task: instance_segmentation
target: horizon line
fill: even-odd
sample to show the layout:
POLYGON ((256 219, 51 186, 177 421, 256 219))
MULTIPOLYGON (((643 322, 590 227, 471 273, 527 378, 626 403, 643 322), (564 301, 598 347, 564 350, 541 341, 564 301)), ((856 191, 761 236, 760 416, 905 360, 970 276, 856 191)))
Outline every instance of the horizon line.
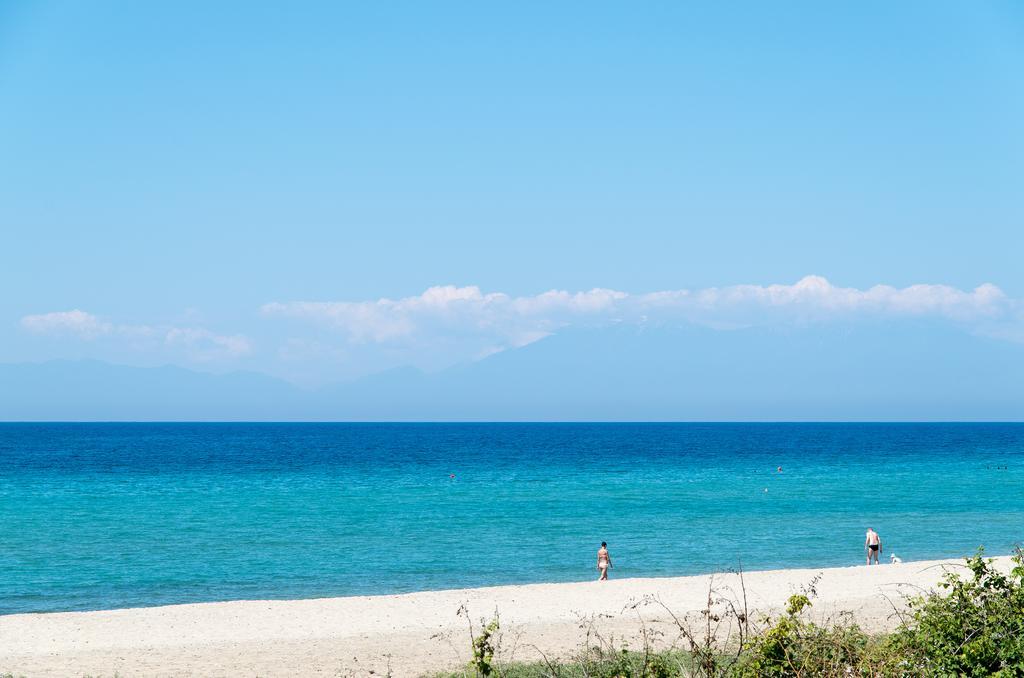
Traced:
POLYGON ((140 419, 136 420, 0 420, 0 425, 12 424, 238 424, 300 425, 319 424, 350 425, 562 425, 566 424, 581 425, 807 425, 928 425, 963 424, 1024 425, 1024 419, 1016 420, 955 419, 943 420, 740 420, 512 420, 296 420, 160 420, 140 419))

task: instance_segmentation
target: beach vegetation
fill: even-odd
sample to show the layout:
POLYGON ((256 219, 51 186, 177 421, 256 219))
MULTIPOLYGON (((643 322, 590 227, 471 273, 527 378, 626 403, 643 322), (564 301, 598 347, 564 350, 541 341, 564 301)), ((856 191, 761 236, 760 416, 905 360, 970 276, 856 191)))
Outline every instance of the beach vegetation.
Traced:
POLYGON ((472 665, 476 670, 477 674, 485 678, 495 674, 494 661, 494 655, 496 648, 495 637, 501 626, 496 616, 484 627, 479 635, 473 638, 473 654, 472 665))
POLYGON ((791 596, 781 614, 754 619, 746 607, 745 590, 738 600, 721 597, 709 588, 707 607, 694 616, 681 618, 655 599, 645 599, 629 606, 634 613, 654 605, 661 607, 679 634, 674 638, 652 625, 639 613, 640 633, 632 644, 599 635, 592 620, 581 624, 587 638, 579 650, 569 656, 530 662, 501 661, 497 616, 476 635, 472 635, 473 660, 465 671, 442 675, 450 678, 480 676, 507 678, 785 678, 820 676, 825 678, 939 676, 1024 676, 1024 552, 1017 548, 1009 573, 1000 570, 981 552, 965 560, 965 572, 950 571, 943 577, 938 589, 905 598, 902 606, 893 605, 900 622, 894 631, 884 634, 866 634, 847 613, 814 622, 810 613, 816 593, 814 580, 802 591, 791 596))
POLYGON ((755 678, 764 676, 844 676, 861 674, 869 654, 871 638, 843 616, 832 620, 827 624, 817 624, 802 617, 802 613, 813 605, 808 595, 798 594, 790 597, 785 613, 771 623, 761 632, 752 634, 746 646, 740 648, 736 662, 726 670, 717 673, 744 678, 755 678))
POLYGON ((996 676, 1024 676, 1024 554, 1018 549, 1009 573, 1000 572, 981 552, 965 561, 971 576, 963 577, 955 573, 948 573, 940 584, 941 593, 916 596, 910 601, 911 614, 887 640, 886 654, 896 659, 896 665, 912 666, 933 675, 996 676))
POLYGON ((494 657, 500 643, 500 621, 497 611, 489 622, 481 621, 481 628, 479 633, 475 632, 473 623, 467 607, 461 606, 457 612, 458 616, 465 616, 467 620, 472 651, 472 658, 469 664, 469 668, 474 675, 486 678, 498 674, 494 661, 494 657))

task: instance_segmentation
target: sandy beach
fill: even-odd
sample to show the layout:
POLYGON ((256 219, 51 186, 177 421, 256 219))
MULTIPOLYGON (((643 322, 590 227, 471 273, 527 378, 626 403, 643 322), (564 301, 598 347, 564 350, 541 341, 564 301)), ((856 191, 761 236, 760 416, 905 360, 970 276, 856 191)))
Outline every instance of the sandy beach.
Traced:
MULTIPOLYGON (((468 659, 469 635, 465 611, 476 624, 498 612, 502 627, 501 657, 528 660, 570 654, 585 642, 587 635, 638 641, 643 626, 664 631, 667 643, 678 635, 663 605, 681 618, 702 610, 712 587, 716 598, 741 602, 743 586, 735 573, 672 578, 612 580, 423 592, 399 595, 282 601, 241 601, 88 612, 8 615, 0 618, 0 671, 29 676, 185 676, 356 676, 379 675, 412 676, 457 667, 468 659)), ((848 612, 869 631, 883 631, 899 623, 894 609, 901 607, 902 595, 933 587, 950 567, 962 569, 962 559, 821 569, 795 569, 744 573, 743 579, 749 611, 776 612, 790 595, 812 585, 815 591, 813 614, 822 618, 848 612)), ((1009 567, 1009 558, 997 558, 1000 567, 1009 567)))

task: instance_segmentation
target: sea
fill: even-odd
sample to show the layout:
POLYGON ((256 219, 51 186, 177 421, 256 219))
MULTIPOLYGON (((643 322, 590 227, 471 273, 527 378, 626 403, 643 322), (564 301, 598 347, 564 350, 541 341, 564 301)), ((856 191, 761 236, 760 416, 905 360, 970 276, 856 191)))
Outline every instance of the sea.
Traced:
POLYGON ((535 582, 565 582, 595 579, 596 549, 606 540, 613 559, 612 578, 675 576, 737 569, 814 568, 862 565, 864 533, 871 526, 883 537, 883 560, 893 551, 905 561, 966 556, 983 546, 992 555, 1010 553, 1024 534, 1024 424, 682 424, 484 423, 480 424, 0 423, 0 614, 116 608, 241 599, 288 599, 377 594, 535 582))

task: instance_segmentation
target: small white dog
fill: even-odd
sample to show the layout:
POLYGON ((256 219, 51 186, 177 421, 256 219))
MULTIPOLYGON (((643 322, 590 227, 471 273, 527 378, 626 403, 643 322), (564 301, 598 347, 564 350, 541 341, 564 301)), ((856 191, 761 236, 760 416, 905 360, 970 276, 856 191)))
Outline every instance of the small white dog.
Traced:
POLYGON ((899 558, 896 554, 892 553, 890 555, 890 560, 892 564, 898 564, 903 562, 901 558, 899 558))

